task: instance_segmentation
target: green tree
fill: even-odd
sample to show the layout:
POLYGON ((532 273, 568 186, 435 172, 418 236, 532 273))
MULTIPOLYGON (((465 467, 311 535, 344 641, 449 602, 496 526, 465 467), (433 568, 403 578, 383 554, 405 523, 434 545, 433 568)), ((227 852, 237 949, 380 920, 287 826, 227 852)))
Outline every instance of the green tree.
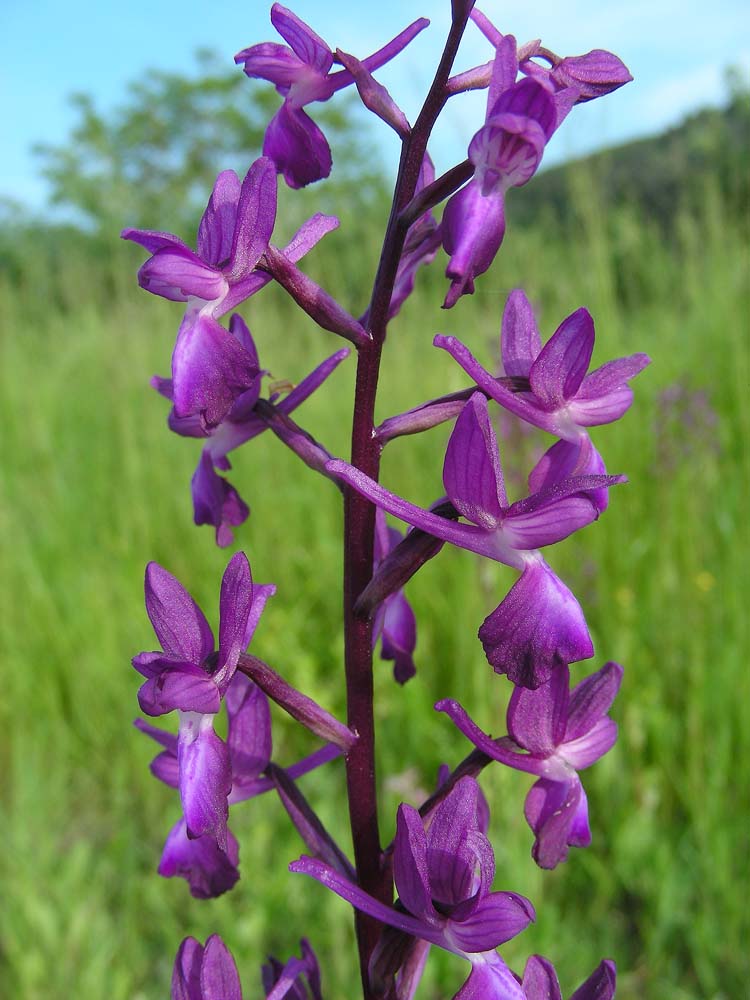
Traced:
MULTIPOLYGON (((72 209, 76 219, 92 232, 109 235, 126 225, 168 229, 190 238, 218 171, 233 168, 242 176, 261 149, 264 127, 280 102, 272 87, 248 80, 239 68, 228 67, 212 51, 197 51, 195 72, 189 75, 153 69, 129 85, 125 100, 108 114, 100 111, 91 95, 77 93, 71 97, 78 119, 62 145, 38 145, 34 150, 41 160, 43 174, 51 184, 51 203, 72 209), (170 219, 163 218, 163 205, 170 205, 170 219)), ((369 136, 368 126, 351 98, 316 107, 314 113, 334 149, 334 185, 328 198, 352 197, 365 200, 380 193, 382 186, 381 170, 370 143, 362 135, 369 136)))

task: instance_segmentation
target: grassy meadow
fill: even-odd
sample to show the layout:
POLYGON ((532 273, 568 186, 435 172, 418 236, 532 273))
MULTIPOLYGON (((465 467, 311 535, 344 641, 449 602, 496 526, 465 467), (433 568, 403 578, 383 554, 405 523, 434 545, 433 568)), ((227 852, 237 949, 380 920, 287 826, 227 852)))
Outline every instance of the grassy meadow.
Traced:
MULTIPOLYGON (((538 922, 502 950, 516 970, 535 951, 555 961, 566 997, 605 955, 618 961, 618 1000, 735 1000, 747 985, 750 724, 747 652, 748 308, 747 232, 709 183, 698 211, 681 211, 669 239, 627 205, 612 206, 584 177, 571 223, 521 230, 509 223, 506 244, 474 297, 443 313, 441 263, 419 276, 417 291, 391 329, 384 360, 379 418, 467 384, 453 360, 430 346, 434 332, 455 333, 490 365, 506 294, 521 283, 538 307, 545 338, 573 309, 586 304, 597 322, 596 364, 625 353, 646 350, 654 362, 634 383, 636 404, 618 425, 593 430, 610 471, 628 474, 601 520, 548 553, 550 561, 580 598, 594 637, 597 659, 572 669, 578 679, 612 658, 625 665, 625 683, 613 710, 621 730, 617 747, 585 775, 595 842, 552 873, 536 869, 521 806, 531 779, 493 766, 481 778, 492 808, 498 887, 526 893, 537 907, 538 922)), ((212 530, 193 526, 189 484, 200 445, 167 433, 166 404, 147 384, 153 372, 166 373, 180 308, 136 289, 137 249, 113 244, 100 261, 72 253, 50 264, 42 246, 31 246, 22 274, 0 284, 3 461, 0 525, 3 573, 0 787, 4 845, 0 858, 0 997, 6 1000, 164 1000, 178 941, 219 931, 236 955, 247 998, 260 996, 258 967, 270 951, 285 959, 307 934, 320 957, 328 999, 356 996, 351 908, 319 885, 284 870, 303 848, 271 794, 234 808, 230 823, 240 842, 242 878, 233 892, 213 902, 192 900, 184 881, 155 875, 164 836, 179 814, 178 796, 148 774, 155 746, 133 730, 138 682, 129 657, 155 644, 142 599, 143 565, 153 558, 177 574, 216 623, 219 581, 229 553, 215 548, 212 530)), ((343 717, 339 494, 266 433, 235 454, 231 480, 253 509, 235 541, 250 556, 255 580, 278 584, 254 640, 254 650, 289 679, 343 717)), ((486 729, 501 734, 510 685, 489 670, 475 631, 514 579, 512 572, 447 547, 407 587, 418 617, 417 677, 400 690, 380 663, 376 679, 383 837, 390 838, 399 801, 419 801, 441 762, 458 763, 469 746, 432 705, 440 696, 461 699, 486 729)), ((296 381, 340 343, 294 311, 277 288, 269 287, 244 310, 273 378, 296 381)), ((378 248, 378 224, 331 235, 304 266, 354 311, 361 310, 378 248)), ((384 456, 383 481, 424 505, 440 494, 446 427, 390 444, 384 456)), ((296 416, 336 455, 346 456, 354 362, 350 358, 296 416)), ((301 787, 347 848, 342 763, 302 778, 301 787)), ((501 451, 512 496, 519 496, 542 432, 524 436, 504 422, 501 451)), ((419 1000, 445 1000, 466 977, 468 965, 433 950, 419 1000)), ((288 764, 317 745, 286 716, 274 712, 275 760, 288 764)))

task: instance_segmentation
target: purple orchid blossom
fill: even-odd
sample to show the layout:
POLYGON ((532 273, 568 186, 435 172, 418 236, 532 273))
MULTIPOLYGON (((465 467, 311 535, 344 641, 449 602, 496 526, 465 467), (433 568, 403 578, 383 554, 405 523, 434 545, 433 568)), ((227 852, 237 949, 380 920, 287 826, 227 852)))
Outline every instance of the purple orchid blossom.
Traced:
POLYGON ((536 837, 532 852, 535 861, 543 868, 553 868, 567 858, 569 846, 587 847, 591 840, 586 796, 577 772, 591 765, 611 749, 617 738, 617 724, 606 715, 621 685, 623 670, 618 664, 610 662, 569 691, 569 668, 564 666, 554 672, 547 683, 534 690, 516 687, 511 697, 507 713, 508 736, 495 741, 479 729, 460 704, 450 699, 439 701, 435 706, 437 710, 446 712, 462 733, 484 753, 512 768, 536 775, 539 780, 533 785, 526 798, 525 815, 536 837))
POLYGON ((211 834, 220 849, 226 850, 227 800, 233 786, 230 750, 214 731, 213 723, 236 669, 239 656, 251 640, 266 601, 275 591, 274 585, 253 585, 249 563, 244 553, 235 553, 226 569, 221 584, 219 646, 216 652, 214 637, 202 611, 176 578, 156 563, 148 564, 145 579, 146 610, 162 647, 162 652, 144 652, 133 658, 133 666, 147 679, 138 692, 139 705, 147 715, 158 716, 177 709, 180 717, 177 753, 180 792, 188 836, 194 838, 211 834))
MULTIPOLYGON (((533 955, 527 960, 522 981, 524 1000, 563 1000, 556 972, 551 962, 539 955, 533 955)), ((611 1000, 615 996, 616 980, 616 967, 614 961, 604 959, 595 970, 570 997, 570 1000, 611 1000)))
POLYGON ((262 982, 266 1000, 286 997, 290 1000, 322 1000, 320 971, 317 958, 308 940, 304 938, 300 941, 301 951, 301 958, 291 957, 285 965, 270 955, 267 963, 262 966, 262 982))
MULTIPOLYGON (((553 88, 558 108, 558 126, 573 105, 607 95, 633 79, 624 63, 614 54, 606 50, 596 49, 580 56, 560 57, 541 44, 541 40, 537 39, 522 46, 518 51, 519 70, 526 75, 540 80, 553 88), (534 59, 542 59, 548 66, 541 65, 534 59)), ((495 49, 501 44, 504 36, 476 6, 469 16, 495 49)))
POLYGON ((153 254, 139 270, 138 281, 145 289, 172 300, 187 302, 187 309, 179 331, 172 358, 173 397, 176 411, 181 417, 197 413, 209 427, 219 422, 239 395, 253 386, 259 377, 258 369, 241 345, 217 322, 217 318, 261 287, 254 271, 269 243, 276 217, 276 177, 273 162, 264 156, 253 163, 241 185, 234 171, 220 173, 198 229, 197 253, 172 234, 125 228, 122 237, 137 242, 153 254))
MULTIPOLYGON (((401 588, 387 597, 378 608, 373 625, 373 644, 381 637, 381 659, 394 661, 393 669, 394 679, 402 685, 416 674, 413 655, 416 644, 416 621, 414 613, 403 592, 401 588)), ((375 555, 375 568, 402 539, 401 533, 396 529, 387 525, 383 511, 378 509, 376 516, 375 555)))
POLYGON ((503 314, 500 345, 504 372, 507 376, 528 381, 528 391, 512 391, 503 380, 499 381, 477 362, 469 350, 456 338, 437 335, 434 340, 435 345, 447 351, 486 394, 520 418, 577 446, 587 434, 587 427, 614 422, 625 413, 633 401, 633 393, 628 382, 651 362, 647 354, 639 353, 608 362, 587 374, 595 342, 594 322, 587 310, 581 308, 566 318, 543 347, 531 305, 521 289, 516 289, 509 295, 503 314))
POLYGON ((393 856, 394 879, 401 906, 392 908, 376 900, 324 863, 305 856, 290 865, 290 870, 310 875, 363 912, 390 926, 468 959, 475 970, 493 964, 497 970, 503 965, 509 981, 514 978, 499 956, 489 957, 498 946, 520 933, 535 917, 534 909, 526 898, 515 893, 490 891, 494 873, 494 856, 485 832, 485 811, 481 808, 479 787, 473 778, 463 777, 430 815, 427 828, 416 809, 405 804, 399 806, 393 856))
MULTIPOLYGON (((269 372, 261 368, 256 346, 249 329, 240 315, 235 312, 230 319, 229 332, 240 344, 259 372, 256 383, 238 397, 227 414, 215 426, 209 427, 197 416, 179 417, 173 406, 168 419, 170 429, 181 436, 207 439, 191 482, 195 525, 209 524, 215 528, 217 546, 226 547, 234 541, 232 529, 243 523, 249 515, 249 508, 231 484, 214 469, 228 470, 232 467, 227 454, 268 429, 268 421, 256 411, 256 404, 260 396, 261 377, 269 372)), ((283 398, 273 392, 268 401, 274 405, 278 413, 289 415, 316 390, 349 354, 349 349, 343 348, 324 360, 283 398)), ((173 400, 173 380, 154 376, 152 386, 167 399, 173 400)))
POLYGON ((207 939, 205 947, 192 937, 185 938, 179 948, 174 965, 171 986, 171 1000, 243 1000, 239 976, 234 960, 229 950, 218 935, 212 935, 207 939))
MULTIPOLYGON (((235 62, 242 63, 246 76, 270 81, 284 98, 282 106, 268 125, 264 140, 263 153, 272 160, 290 188, 299 188, 328 176, 332 164, 330 147, 322 132, 302 108, 315 101, 328 101, 338 90, 355 83, 354 75, 346 68, 333 73, 334 55, 330 48, 307 24, 286 8, 276 2, 271 9, 271 20, 275 28, 288 44, 262 43, 243 49, 235 58, 235 62)), ((371 72, 386 64, 408 45, 411 40, 430 23, 421 17, 380 49, 360 63, 365 71, 371 72)))
POLYGON ((566 586, 556 577, 537 549, 561 540, 599 517, 599 509, 588 493, 625 481, 623 476, 573 476, 510 505, 507 500, 494 430, 489 419, 486 398, 476 392, 463 407, 448 444, 442 478, 451 503, 470 524, 456 523, 418 507, 392 493, 347 463, 334 460, 326 468, 387 512, 443 540, 521 570, 522 575, 496 610, 487 618, 478 633, 490 663, 498 673, 506 673, 514 683, 533 688, 545 682, 554 668, 593 656, 593 648, 580 606, 566 586))
POLYGON ((473 138, 469 147, 469 158, 476 168, 472 180, 449 200, 444 211, 442 226, 443 245, 450 258, 445 274, 452 282, 444 303, 445 308, 451 308, 461 295, 474 293, 474 279, 488 269, 501 245, 505 231, 504 201, 507 190, 527 183, 538 168, 546 145, 558 124, 554 96, 546 84, 527 78, 515 83, 518 70, 515 37, 506 34, 498 44, 489 86, 485 124, 473 138))
MULTIPOLYGON (((270 763, 272 748, 270 711, 266 695, 243 674, 235 673, 230 682, 224 698, 228 720, 226 744, 229 752, 231 771, 231 786, 227 799, 229 807, 274 789, 273 780, 262 775, 270 763)), ((164 877, 181 876, 188 881, 192 895, 199 899, 215 897, 231 889, 239 878, 238 864, 239 848, 232 832, 228 828, 226 850, 221 850, 210 833, 194 839, 188 837, 186 822, 183 816, 172 829, 167 837, 158 871, 164 877)), ((170 787, 179 789, 180 781, 177 736, 137 719, 134 724, 137 728, 162 746, 164 750, 150 763, 153 775, 170 787)), ((329 744, 284 770, 290 778, 294 779, 341 755, 339 748, 329 744)))

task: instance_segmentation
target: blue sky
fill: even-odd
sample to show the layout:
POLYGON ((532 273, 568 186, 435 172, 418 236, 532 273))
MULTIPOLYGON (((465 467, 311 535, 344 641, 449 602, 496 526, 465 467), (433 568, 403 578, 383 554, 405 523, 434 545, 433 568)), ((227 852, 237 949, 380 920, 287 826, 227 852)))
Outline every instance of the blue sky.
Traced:
MULTIPOLYGON (((129 0, 127 4, 70 0, 0 0, 0 196, 10 196, 39 209, 47 192, 29 148, 35 141, 62 142, 74 121, 65 98, 73 91, 89 91, 103 109, 117 105, 129 81, 152 68, 191 70, 194 50, 202 45, 218 50, 231 66, 234 53, 248 45, 277 37, 267 18, 270 5, 261 0, 129 0)), ((721 103, 724 96, 724 69, 730 64, 750 66, 750 14, 741 0, 719 0, 710 4, 693 0, 632 0, 616 3, 586 0, 487 0, 479 4, 501 31, 515 34, 520 42, 539 37, 559 54, 578 54, 593 48, 610 48, 624 60, 637 80, 610 97, 576 109, 545 155, 547 163, 626 139, 656 132, 698 106, 721 103)), ((363 57, 417 17, 428 16, 433 24, 412 45, 410 58, 401 57, 378 75, 411 118, 429 82, 448 22, 449 0, 349 0, 348 4, 310 0, 291 1, 292 7, 330 43, 363 57)), ((462 156, 482 112, 479 94, 452 102, 436 137, 434 155, 441 170, 462 156)), ((470 26, 456 66, 464 68, 489 58, 487 42, 470 26)))

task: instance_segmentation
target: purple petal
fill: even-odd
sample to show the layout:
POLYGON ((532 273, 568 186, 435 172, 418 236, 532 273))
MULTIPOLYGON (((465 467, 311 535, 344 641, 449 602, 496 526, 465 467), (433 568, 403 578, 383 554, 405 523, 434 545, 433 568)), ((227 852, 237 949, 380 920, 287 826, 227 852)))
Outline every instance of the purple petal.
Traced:
POLYGON ((494 858, 489 841, 478 830, 479 786, 473 778, 465 777, 458 781, 450 793, 435 810, 427 833, 429 882, 432 899, 449 907, 453 907, 489 889, 494 877, 494 858), (479 868, 479 884, 475 878, 479 868))
POLYGON ((494 529, 503 516, 507 500, 495 433, 489 418, 487 402, 482 393, 475 393, 466 404, 458 418, 448 443, 443 470, 443 482, 449 498, 458 511, 469 520, 488 530, 494 529))
POLYGON ((139 284, 146 290, 173 301, 186 301, 192 297, 208 302, 221 299, 227 290, 227 283, 223 274, 203 261, 197 254, 185 247, 166 247, 157 251, 141 267, 138 273, 139 284))
POLYGON ((602 718, 583 736, 564 744, 560 749, 560 756, 578 771, 588 767, 607 753, 617 740, 618 727, 614 721, 608 718, 602 718))
POLYGON ((272 160, 264 156, 254 161, 243 180, 239 198, 229 264, 231 281, 236 282, 247 276, 255 267, 268 245, 275 225, 277 194, 276 169, 272 160))
POLYGON ((569 846, 587 846, 591 838, 588 829, 586 799, 580 782, 576 776, 568 782, 554 781, 542 778, 533 785, 526 798, 525 807, 526 818, 536 837, 532 852, 533 858, 541 868, 551 869, 567 859, 569 846))
POLYGON ((505 233, 504 199, 501 191, 484 197, 478 185, 472 181, 450 198, 444 210, 441 228, 444 248, 451 257, 445 275, 451 279, 451 286, 444 302, 444 308, 451 308, 462 294, 473 294, 475 277, 483 273, 488 269, 499 249, 505 233))
POLYGON ((627 382, 651 362, 646 354, 637 354, 610 362, 597 369, 584 379, 575 399, 570 405, 570 416, 583 426, 601 425, 615 421, 627 411, 633 401, 633 393, 627 382))
POLYGON ((488 660, 497 673, 506 673, 513 683, 534 689, 546 681, 555 668, 591 657, 594 651, 582 611, 575 597, 542 559, 528 562, 521 576, 503 601, 481 626, 479 633, 488 660))
POLYGON ((503 535, 510 546, 519 550, 534 550, 562 540, 574 532, 598 519, 600 511, 588 494, 595 489, 600 489, 623 481, 618 477, 576 477, 576 479, 549 488, 542 493, 534 494, 512 505, 508 510, 502 524, 503 535))
POLYGON ((394 661, 393 671, 395 680, 402 685, 417 673, 413 658, 416 641, 416 619, 413 611, 403 592, 399 591, 384 602, 381 629, 381 659, 394 661))
POLYGON ((319 365, 307 376, 285 397, 277 405, 278 411, 287 414, 294 410, 303 402, 323 383, 345 358, 349 356, 349 348, 343 348, 329 357, 319 365))
POLYGON ((171 982, 171 1000, 202 1000, 200 986, 200 968, 204 950, 202 945, 195 939, 187 936, 183 941, 178 950, 174 964, 171 982))
POLYGON ((253 586, 250 565, 244 552, 237 552, 230 560, 223 575, 220 596, 219 661, 219 668, 214 676, 215 683, 224 691, 235 669, 239 655, 245 648, 244 637, 246 633, 253 600, 253 586))
POLYGON ((472 970, 468 979, 452 1000, 528 1000, 517 979, 494 949, 485 954, 471 954, 472 970))
POLYGON ((557 433, 556 421, 525 395, 511 391, 480 365, 466 346, 454 337, 436 335, 433 342, 435 346, 447 351, 469 375, 481 390, 508 410, 530 423, 553 433, 557 433))
POLYGON ((169 787, 179 789, 179 768, 176 754, 170 753, 165 751, 153 759, 150 765, 150 770, 153 775, 169 787))
POLYGON ((231 790, 232 781, 230 757, 227 746, 213 731, 213 715, 190 712, 181 714, 178 742, 178 759, 180 771, 180 794, 189 838, 195 838, 210 834, 222 850, 226 850, 227 834, 226 822, 228 813, 227 798, 231 790))
POLYGON ((543 131, 545 139, 549 139, 555 127, 556 118, 554 102, 550 89, 539 81, 525 78, 503 92, 492 110, 491 122, 504 115, 524 117, 537 123, 543 131))
POLYGON ((284 254, 290 261, 297 262, 304 256, 326 235, 339 227, 340 223, 337 217, 321 213, 317 213, 304 222, 284 249, 284 254))
POLYGON ((393 863, 394 879, 399 898, 406 909, 416 917, 429 923, 436 923, 437 915, 433 906, 428 865, 427 839, 420 814, 412 807, 402 803, 397 812, 397 829, 394 841, 393 863))
POLYGON ((484 13, 475 7, 470 14, 470 20, 475 23, 481 32, 495 49, 499 46, 503 38, 503 36, 484 13))
POLYGON ((199 255, 207 263, 219 269, 229 258, 232 245, 238 201, 240 196, 240 182, 234 171, 226 170, 219 174, 215 183, 206 209, 200 221, 197 237, 197 247, 199 255))
POLYGON ((147 613, 164 651, 169 654, 179 656, 192 663, 199 663, 214 650, 214 637, 204 615, 196 603, 175 577, 157 563, 151 561, 146 568, 144 586, 147 613))
POLYGON ((180 327, 172 358, 172 369, 175 413, 179 418, 199 414, 209 427, 217 425, 227 415, 238 396, 254 385, 259 373, 250 356, 232 335, 213 318, 192 312, 186 315, 180 327))
POLYGON ((257 778, 267 766, 272 753, 271 719, 268 700, 264 693, 244 675, 236 673, 230 683, 224 698, 228 717, 227 744, 231 759, 233 780, 235 784, 257 778))
POLYGON ((281 1000, 285 998, 289 1000, 307 1000, 308 994, 300 980, 305 971, 305 965, 301 959, 291 957, 283 967, 273 959, 274 966, 264 966, 262 971, 263 979, 263 985, 267 1000, 281 1000), (265 974, 270 968, 270 975, 265 974))
POLYGON ((497 43, 495 56, 492 65, 492 73, 488 89, 486 118, 489 119, 500 95, 514 85, 518 72, 518 65, 515 36, 510 35, 500 36, 497 43))
POLYGON ((307 66, 286 46, 277 43, 267 42, 254 45, 241 50, 234 58, 235 63, 243 65, 243 71, 248 77, 266 80, 274 84, 279 93, 286 96, 293 84, 309 73, 307 66))
POLYGON ((225 944, 218 935, 211 935, 206 942, 202 963, 200 980, 202 992, 202 1000, 242 1000, 242 994, 239 976, 232 956, 225 944))
POLYGON ((278 171, 282 173, 288 186, 297 189, 328 176, 332 165, 330 148, 321 130, 301 108, 291 107, 286 101, 267 126, 263 146, 263 154, 273 160, 278 171))
POLYGON ((276 593, 276 587, 272 584, 265 585, 259 584, 253 584, 253 598, 247 621, 246 628, 241 647, 245 650, 250 643, 268 599, 276 593))
POLYGON ((614 962, 610 960, 603 960, 597 968, 585 982, 571 995, 570 1000, 611 1000, 615 996, 616 982, 616 967, 614 962))
POLYGON ((460 731, 479 749, 488 756, 512 768, 539 775, 544 764, 527 754, 522 754, 515 750, 511 741, 507 739, 493 739, 481 730, 459 703, 451 699, 442 699, 435 704, 435 709, 446 713, 460 731))
POLYGON ((215 472, 211 452, 204 448, 191 481, 191 488, 194 511, 194 523, 198 525, 209 524, 216 528, 216 542, 219 547, 226 547, 232 543, 234 536, 231 529, 243 523, 249 515, 249 508, 229 482, 215 472))
POLYGON ((450 949, 441 930, 434 928, 410 915, 389 907, 375 899, 323 862, 303 855, 299 860, 289 865, 289 870, 309 875, 344 899, 356 908, 380 921, 414 936, 450 949))
POLYGON ((541 342, 532 307, 522 289, 515 289, 510 294, 507 300, 502 319, 501 346, 502 360, 505 373, 509 376, 528 378, 531 367, 541 349, 541 342))
MULTIPOLYGON (((574 441, 559 440, 547 450, 529 475, 528 483, 532 493, 541 492, 566 480, 576 476, 594 476, 606 474, 606 469, 602 458, 593 445, 587 434, 582 434, 574 441)), ((609 500, 608 488, 604 487, 586 491, 586 495, 596 507, 600 514, 607 508, 609 500)))
POLYGON ((450 920, 448 925, 447 936, 462 951, 471 953, 488 951, 513 938, 527 927, 536 918, 533 906, 525 897, 509 892, 495 892, 487 896, 479 902, 469 917, 461 922, 450 920))
POLYGON ((573 741, 587 734, 600 719, 604 717, 612 704, 622 682, 623 668, 617 663, 609 661, 600 670, 581 681, 572 691, 565 735, 565 742, 573 741))
POLYGON ((333 64, 333 54, 329 46, 303 21, 291 11, 276 2, 271 9, 271 21, 278 32, 287 42, 298 57, 311 68, 323 76, 327 75, 333 64))
POLYGON ((200 899, 214 898, 231 889, 239 879, 238 863, 239 849, 237 840, 228 829, 226 853, 218 847, 214 838, 208 835, 192 839, 188 838, 184 817, 171 829, 164 847, 158 871, 160 875, 167 878, 178 876, 186 879, 189 883, 191 895, 200 899))
POLYGON ((569 670, 566 664, 553 671, 548 681, 535 690, 518 687, 514 689, 507 711, 508 732, 517 744, 536 756, 544 758, 552 755, 563 740, 567 718, 569 695, 569 670))
POLYGON ((387 490, 354 467, 338 459, 325 464, 327 471, 343 481, 384 510, 434 536, 445 540, 464 548, 495 559, 499 558, 495 542, 494 533, 488 532, 473 525, 464 525, 424 510, 400 498, 387 490))
POLYGON ((375 79, 362 62, 352 55, 337 49, 337 57, 353 77, 361 100, 365 107, 394 129, 401 138, 405 138, 410 133, 410 125, 403 111, 398 107, 386 88, 375 79))
POLYGON ((143 230, 131 228, 121 230, 121 238, 127 240, 135 242, 144 247, 150 254, 166 248, 190 250, 183 241, 172 234, 159 231, 143 230))
POLYGON ((577 400, 593 400, 601 396, 606 396, 619 388, 649 365, 651 360, 647 354, 639 353, 608 362, 591 372, 584 380, 577 394, 577 400))
POLYGON ((150 737, 167 750, 171 755, 176 757, 177 747, 177 736, 170 732, 154 726, 139 718, 133 721, 133 725, 141 732, 150 737))
MULTIPOLYGON (((423 30, 431 24, 427 18, 419 18, 408 26, 384 46, 362 61, 364 68, 371 72, 379 68, 391 60, 399 53, 423 30)), ((353 79, 348 70, 342 70, 330 75, 327 82, 329 95, 353 83, 353 79)))
POLYGON ((528 959, 525 967, 522 984, 526 1000, 562 1000, 558 979, 554 968, 551 962, 541 956, 535 955, 528 959))
POLYGON ((529 378, 534 393, 548 411, 559 408, 576 395, 588 368, 593 350, 595 336, 593 320, 586 309, 581 308, 565 319, 544 347, 530 369, 529 378))
POLYGON ((204 713, 216 713, 220 706, 220 694, 211 677, 200 667, 191 663, 173 664, 145 682, 138 691, 138 701, 143 712, 153 717, 176 710, 204 713))
POLYGON ((565 57, 550 70, 550 76, 558 87, 573 87, 577 89, 580 101, 590 100, 612 92, 633 79, 624 63, 614 54, 605 50, 597 49, 580 56, 565 57))
POLYGON ((536 120, 522 115, 505 112, 494 116, 487 123, 473 138, 469 147, 469 158, 476 168, 475 181, 483 197, 500 196, 511 187, 519 187, 528 182, 539 167, 544 151, 546 138, 544 130, 536 120))
POLYGON ((178 665, 184 661, 180 655, 166 655, 160 651, 149 651, 138 654, 132 658, 131 662, 134 668, 146 678, 150 679, 156 676, 169 666, 178 665))

